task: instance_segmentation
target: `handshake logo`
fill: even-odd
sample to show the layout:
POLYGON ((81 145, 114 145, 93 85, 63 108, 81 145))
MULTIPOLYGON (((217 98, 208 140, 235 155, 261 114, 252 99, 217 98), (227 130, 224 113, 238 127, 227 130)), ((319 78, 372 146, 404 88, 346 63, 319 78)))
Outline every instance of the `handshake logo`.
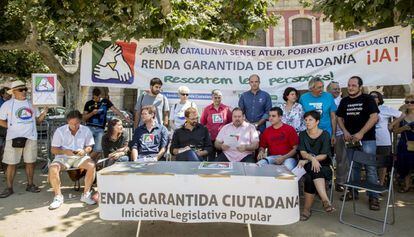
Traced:
POLYGON ((134 42, 129 43, 123 42, 117 42, 116 44, 112 44, 108 42, 93 43, 93 70, 92 81, 97 82, 103 83, 126 84, 133 84, 134 74, 135 54, 137 46, 134 42))

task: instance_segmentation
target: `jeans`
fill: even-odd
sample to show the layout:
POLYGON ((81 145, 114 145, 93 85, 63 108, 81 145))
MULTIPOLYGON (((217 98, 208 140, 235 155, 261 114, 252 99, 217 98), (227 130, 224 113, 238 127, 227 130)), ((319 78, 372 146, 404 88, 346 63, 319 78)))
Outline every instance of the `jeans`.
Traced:
MULTIPOLYGON (((272 164, 276 164, 276 160, 281 156, 279 155, 272 155, 274 156, 269 156, 257 162, 257 164, 261 166, 263 165, 272 164)), ((293 170, 296 167, 297 163, 296 159, 292 158, 286 158, 282 164, 286 166, 289 170, 293 170)))
POLYGON ((127 162, 129 161, 129 157, 127 156, 122 156, 120 157, 116 160, 109 159, 108 162, 108 166, 112 165, 116 162, 127 162))
POLYGON ((201 161, 206 160, 202 157, 199 157, 196 153, 196 152, 192 150, 188 150, 186 151, 181 153, 176 156, 176 161, 201 161))
POLYGON ((104 129, 99 127, 92 126, 88 126, 88 127, 92 133, 94 140, 95 143, 93 147, 93 151, 98 153, 101 152, 102 152, 102 138, 104 134, 104 129))
MULTIPOLYGON (((379 182, 377 172, 377 168, 378 167, 365 165, 366 175, 367 181, 373 184, 379 184, 379 182)), ((374 140, 370 140, 366 141, 361 141, 362 143, 362 151, 369 154, 376 154, 376 141, 374 140)), ((361 176, 361 171, 362 165, 358 163, 354 163, 352 171, 352 180, 355 181, 360 181, 361 179, 360 174, 361 176)), ((347 149, 346 154, 347 152, 347 157, 350 165, 355 150, 353 149, 347 149)), ((371 192, 367 192, 369 198, 378 198, 379 194, 371 192)), ((354 194, 357 195, 357 194, 354 190, 354 194)))

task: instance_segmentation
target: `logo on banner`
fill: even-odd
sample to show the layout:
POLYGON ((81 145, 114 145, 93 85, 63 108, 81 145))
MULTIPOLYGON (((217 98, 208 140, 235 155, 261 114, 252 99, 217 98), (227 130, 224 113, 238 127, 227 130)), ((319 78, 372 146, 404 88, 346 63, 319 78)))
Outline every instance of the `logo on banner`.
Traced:
POLYGON ((134 69, 136 48, 137 48, 137 44, 134 42, 126 43, 128 42, 116 42, 115 44, 111 44, 111 42, 105 41, 93 43, 92 48, 93 53, 92 58, 92 65, 93 69, 92 80, 94 82, 103 83, 126 84, 132 84, 134 80, 135 73, 134 69))
POLYGON ((149 145, 154 144, 155 136, 154 134, 144 134, 143 137, 143 143, 147 145, 149 145))
POLYGON ((36 76, 35 79, 35 90, 38 92, 53 92, 55 87, 54 82, 54 77, 52 76, 36 76))
POLYGON ((224 120, 223 119, 222 114, 212 114, 212 122, 215 123, 223 123, 224 120))

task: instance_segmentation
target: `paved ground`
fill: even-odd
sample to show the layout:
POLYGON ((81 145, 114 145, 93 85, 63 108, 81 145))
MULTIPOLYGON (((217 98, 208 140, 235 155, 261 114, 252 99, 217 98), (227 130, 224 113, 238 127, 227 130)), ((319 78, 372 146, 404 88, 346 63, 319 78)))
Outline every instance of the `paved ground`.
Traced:
MULTIPOLYGON (((0 199, 0 236, 87 236, 135 236, 137 224, 133 222, 114 222, 99 220, 97 206, 84 206, 79 201, 80 193, 73 190, 71 181, 64 175, 63 184, 66 185, 63 190, 66 200, 62 207, 54 211, 49 211, 47 208, 51 201, 53 195, 47 181, 46 175, 41 175, 38 169, 36 175, 36 183, 41 185, 42 192, 37 194, 25 192, 25 177, 23 169, 19 169, 15 184, 15 194, 5 199, 0 199), (69 194, 76 197, 68 200, 69 194)), ((375 236, 339 223, 338 219, 339 210, 332 214, 320 213, 314 213, 310 220, 285 226, 274 226, 252 225, 253 236, 353 236, 375 236)), ((224 236, 228 237, 235 236, 248 236, 246 225, 221 223, 201 224, 181 224, 166 222, 143 222, 141 236, 224 236)), ((414 229, 414 192, 403 194, 397 193, 396 224, 389 227, 385 236, 412 236, 414 229)), ((362 209, 374 216, 381 213, 368 211, 364 201, 360 200, 362 209)), ((0 189, 5 188, 4 174, 0 174, 0 189)), ((369 224, 376 226, 366 220, 354 219, 355 222, 369 224)), ((338 193, 335 193, 335 207, 339 209, 338 193)), ((365 200, 364 194, 360 196, 365 200)))

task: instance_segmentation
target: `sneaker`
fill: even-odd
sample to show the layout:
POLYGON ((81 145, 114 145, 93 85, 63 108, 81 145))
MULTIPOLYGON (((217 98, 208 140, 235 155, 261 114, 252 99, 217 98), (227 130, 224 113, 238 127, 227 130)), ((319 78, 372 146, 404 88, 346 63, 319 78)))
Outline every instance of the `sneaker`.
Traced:
POLYGON ((12 188, 5 188, 3 192, 1 193, 0 194, 0 198, 5 198, 9 196, 14 193, 12 188))
POLYGON ((53 210, 58 208, 63 204, 64 200, 64 199, 63 195, 56 195, 53 200, 51 204, 49 206, 49 210, 53 210))
POLYGON ((369 198, 369 209, 375 211, 379 211, 380 209, 380 204, 378 199, 376 198, 369 198))
POLYGON ((29 185, 27 185, 26 190, 26 191, 34 193, 39 193, 41 191, 40 188, 33 184, 29 185))
POLYGON ((97 203, 92 199, 92 196, 90 190, 89 193, 88 191, 85 195, 85 193, 81 195, 80 201, 85 203, 89 205, 93 205, 97 203))

